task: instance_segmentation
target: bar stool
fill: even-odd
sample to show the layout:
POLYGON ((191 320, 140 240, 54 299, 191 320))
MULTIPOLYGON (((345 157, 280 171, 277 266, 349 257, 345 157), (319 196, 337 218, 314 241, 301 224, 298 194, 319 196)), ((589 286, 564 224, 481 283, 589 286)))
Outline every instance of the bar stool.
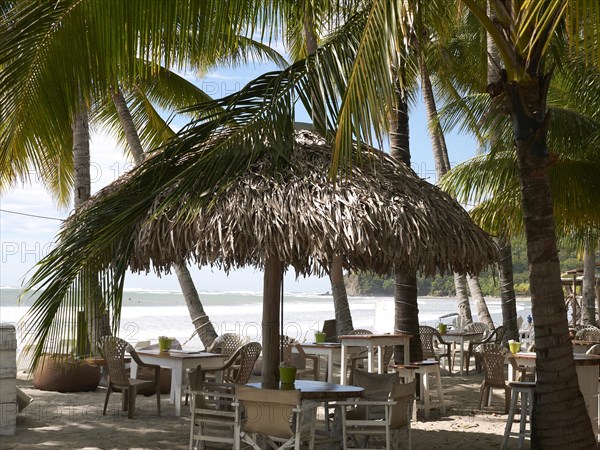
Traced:
POLYGON ((429 377, 432 376, 436 378, 437 400, 443 415, 446 412, 441 381, 440 364, 438 361, 434 361, 426 360, 427 361, 414 362, 409 365, 392 364, 389 367, 395 370, 399 376, 405 379, 405 382, 410 382, 414 379, 416 374, 420 374, 420 400, 423 405, 424 415, 426 419, 429 417, 431 398, 431 393, 429 381, 429 377))
POLYGON ((508 384, 511 389, 511 401, 505 431, 501 445, 501 449, 505 448, 511 435, 519 436, 518 448, 522 450, 525 437, 531 437, 531 429, 526 430, 526 425, 529 419, 530 423, 534 392, 535 390, 535 382, 509 382, 508 384), (520 421, 519 432, 511 432, 513 422, 519 394, 521 395, 520 421))

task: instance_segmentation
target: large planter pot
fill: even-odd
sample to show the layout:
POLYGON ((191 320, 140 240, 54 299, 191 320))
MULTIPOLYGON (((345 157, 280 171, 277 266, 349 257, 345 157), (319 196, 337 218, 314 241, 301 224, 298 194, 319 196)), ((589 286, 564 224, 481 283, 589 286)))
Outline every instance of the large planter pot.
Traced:
POLYGON ((296 367, 279 367, 280 377, 280 382, 283 384, 292 384, 295 382, 295 378, 297 369, 296 367))
POLYGON ((54 355, 46 354, 41 357, 34 372, 33 379, 33 384, 35 388, 48 391, 69 392, 93 391, 97 388, 100 378, 100 368, 89 365, 85 360, 76 359, 69 355, 54 355))

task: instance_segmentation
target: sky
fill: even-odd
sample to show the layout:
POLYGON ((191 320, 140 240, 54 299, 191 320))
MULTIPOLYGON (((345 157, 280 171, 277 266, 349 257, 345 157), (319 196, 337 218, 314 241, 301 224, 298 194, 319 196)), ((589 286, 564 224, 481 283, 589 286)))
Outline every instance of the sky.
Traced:
MULTIPOLYGON (((33 172, 30 183, 17 186, 0 196, 0 242, 1 246, 0 287, 18 287, 23 285, 31 274, 36 263, 52 249, 62 220, 70 214, 70 208, 58 208, 33 172), (28 214, 43 217, 33 217, 13 213, 28 214)), ((116 179, 131 167, 131 163, 125 156, 124 150, 109 136, 101 130, 96 130, 91 137, 91 161, 92 193, 97 191, 116 179)), ((243 291, 262 292, 263 274, 251 268, 226 273, 206 268, 190 268, 197 289, 202 292, 219 291, 243 291)), ((276 69, 271 65, 247 65, 234 69, 213 70, 200 79, 194 78, 193 74, 185 74, 186 78, 193 81, 214 98, 231 94, 262 73, 276 69)), ((421 177, 436 183, 435 167, 428 136, 424 107, 420 102, 410 113, 410 139, 413 170, 421 177)), ((147 275, 128 274, 125 283, 125 289, 132 289, 180 291, 175 274, 157 276, 152 273, 147 275)), ((476 145, 472 138, 452 132, 447 135, 450 160, 452 166, 476 155, 476 145)), ((312 277, 296 280, 293 271, 287 273, 283 288, 288 292, 324 293, 330 291, 329 279, 312 277)), ((297 121, 309 121, 304 112, 298 112, 297 121)))

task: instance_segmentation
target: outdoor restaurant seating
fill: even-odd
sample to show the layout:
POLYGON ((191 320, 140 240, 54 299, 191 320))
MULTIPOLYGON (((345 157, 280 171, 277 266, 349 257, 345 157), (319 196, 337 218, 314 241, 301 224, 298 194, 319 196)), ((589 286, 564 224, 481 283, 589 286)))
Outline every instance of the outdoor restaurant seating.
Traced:
POLYGON ((480 351, 484 373, 484 380, 481 385, 478 404, 478 408, 481 408, 483 404, 490 406, 493 389, 503 389, 505 396, 505 405, 504 412, 508 414, 511 392, 511 390, 506 381, 504 369, 506 350, 500 345, 492 343, 480 344, 480 351))
POLYGON ((343 449, 348 448, 348 444, 351 440, 354 447, 367 448, 372 442, 372 438, 379 436, 384 436, 386 449, 395 448, 399 441, 399 432, 403 429, 407 430, 407 448, 411 449, 411 439, 410 428, 416 385, 415 381, 408 383, 400 383, 399 378, 395 373, 385 374, 375 374, 359 370, 355 370, 354 379, 357 386, 365 387, 364 397, 337 403, 346 410, 342 417, 343 449))
MULTIPOLYGON (((240 440, 257 450, 262 450, 261 441, 265 441, 273 449, 293 448, 299 450, 302 442, 307 441, 311 450, 314 448, 316 412, 316 402, 302 402, 300 390, 259 389, 252 387, 238 385, 235 389, 235 426, 234 435, 239 436, 240 440)), ((239 449, 239 441, 237 446, 233 449, 239 449)))
MULTIPOLYGON (((468 341, 466 348, 459 346, 453 349, 452 365, 452 369, 454 369, 454 364, 456 360, 456 356, 462 352, 463 355, 464 367, 468 375, 469 371, 470 361, 472 354, 470 350, 472 347, 470 344, 471 341, 468 341)), ((485 323, 479 322, 473 322, 466 325, 463 329, 464 332, 482 333, 482 339, 486 338, 490 331, 489 327, 485 323)))
POLYGON ((320 360, 318 355, 307 355, 296 340, 288 336, 281 336, 280 340, 282 347, 283 360, 284 362, 297 368, 296 378, 300 379, 306 375, 310 375, 315 381, 319 381, 320 369, 320 360), (296 349, 297 353, 292 355, 292 346, 296 349), (307 368, 307 361, 311 362, 307 368))
POLYGON ((440 362, 442 357, 447 359, 448 369, 449 373, 452 374, 452 348, 453 344, 444 340, 438 330, 429 326, 419 326, 419 335, 421 340, 423 353, 423 359, 435 359, 440 362))
MULTIPOLYGON (((355 369, 363 367, 363 363, 367 356, 368 352, 366 347, 357 347, 352 349, 347 361, 347 365, 346 365, 349 369, 349 375, 348 380, 349 384, 353 384, 353 374, 355 369)), ((347 335, 368 335, 372 334, 372 331, 364 329, 356 329, 348 332, 347 335)))
POLYGON ((222 383, 244 384, 248 382, 252 373, 256 361, 261 352, 262 348, 261 344, 257 342, 249 342, 238 348, 225 362, 222 366, 217 368, 206 371, 200 370, 199 376, 205 381, 207 373, 212 373, 221 372, 222 383), (231 370, 233 366, 236 370, 231 370))
MULTIPOLYGON (((490 343, 501 345, 503 340, 506 329, 505 327, 501 325, 496 328, 483 339, 479 341, 470 341, 469 343, 467 359, 470 360, 471 356, 474 356, 475 363, 475 367, 477 372, 482 372, 481 356, 479 351, 477 350, 480 345, 490 343)), ((469 372, 469 367, 467 364, 467 375, 469 372)))
POLYGON ((120 390, 122 395, 122 411, 128 410, 128 419, 133 418, 137 393, 137 388, 149 385, 154 387, 156 393, 158 414, 160 417, 160 366, 143 363, 131 345, 119 338, 111 336, 103 336, 98 341, 98 347, 108 369, 108 384, 103 411, 103 415, 105 415, 110 395, 113 390, 120 390), (155 370, 154 380, 145 380, 130 378, 127 372, 125 362, 125 351, 129 351, 131 358, 141 367, 147 367, 155 370))

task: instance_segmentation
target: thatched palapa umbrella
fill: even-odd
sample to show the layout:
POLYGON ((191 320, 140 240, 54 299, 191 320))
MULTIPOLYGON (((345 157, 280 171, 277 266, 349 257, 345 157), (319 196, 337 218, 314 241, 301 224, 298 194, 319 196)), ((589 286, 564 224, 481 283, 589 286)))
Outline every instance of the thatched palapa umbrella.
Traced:
MULTIPOLYGON (((385 275, 395 266, 410 273, 418 271, 426 275, 451 272, 477 273, 496 258, 496 248, 486 233, 473 224, 465 210, 440 189, 417 177, 412 170, 378 152, 364 153, 362 164, 353 167, 350 175, 333 183, 328 176, 332 153, 329 144, 313 133, 301 130, 296 135, 291 161, 278 161, 276 169, 269 156, 261 159, 214 197, 210 206, 184 225, 173 219, 180 210, 156 215, 156 211, 149 211, 145 221, 140 222, 129 264, 134 271, 169 270, 172 264, 184 258, 201 266, 210 265, 226 270, 251 265, 264 270, 263 341, 263 380, 270 383, 277 378, 280 286, 283 270, 290 265, 300 275, 323 274, 335 255, 343 255, 345 269, 370 271, 385 275)), ((189 192, 190 199, 199 193, 189 192)))

